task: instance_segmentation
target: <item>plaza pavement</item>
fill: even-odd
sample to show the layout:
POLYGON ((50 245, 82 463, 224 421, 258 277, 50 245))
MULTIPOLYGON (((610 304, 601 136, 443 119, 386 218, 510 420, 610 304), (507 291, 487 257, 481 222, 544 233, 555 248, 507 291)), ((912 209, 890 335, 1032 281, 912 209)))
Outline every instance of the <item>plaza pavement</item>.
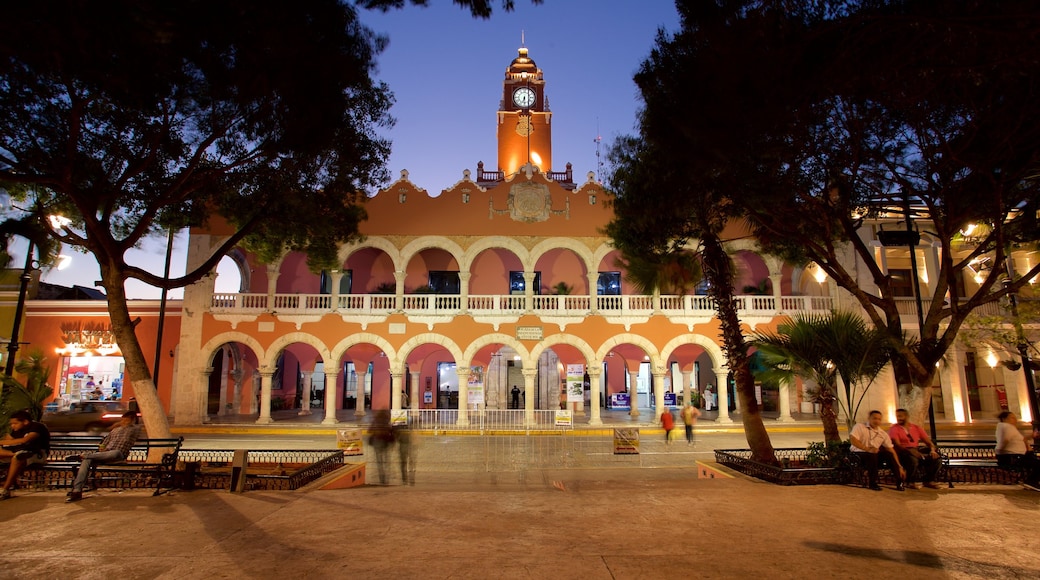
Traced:
POLYGON ((1036 533, 1040 495, 1014 486, 962 485, 954 489, 876 492, 845 486, 782 487, 723 472, 713 479, 698 478, 701 471, 692 461, 686 467, 536 470, 450 473, 420 469, 415 486, 391 485, 328 491, 312 488, 291 492, 249 492, 239 495, 223 491, 173 492, 156 498, 144 491, 97 491, 75 504, 64 504, 64 492, 22 492, 0 505, 4 539, 0 546, 0 577, 54 579, 95 578, 190 578, 500 579, 835 578, 1040 578, 1040 537, 1036 533))

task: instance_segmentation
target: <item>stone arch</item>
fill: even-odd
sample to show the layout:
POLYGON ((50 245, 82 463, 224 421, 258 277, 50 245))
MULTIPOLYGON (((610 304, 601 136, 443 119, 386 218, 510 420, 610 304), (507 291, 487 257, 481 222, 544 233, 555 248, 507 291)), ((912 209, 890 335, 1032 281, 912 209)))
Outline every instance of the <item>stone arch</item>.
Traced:
MULTIPOLYGON (((401 359, 405 359, 410 352, 420 345, 428 343, 440 345, 449 351, 455 359, 456 364, 463 364, 466 360, 463 356, 463 352, 457 344, 447 336, 435 333, 424 333, 412 337, 403 344, 398 350, 399 355, 401 359)), ((397 361, 396 361, 403 373, 403 361, 397 361)))
POLYGON ((510 251, 520 259, 521 263, 526 265, 528 263, 530 254, 529 250, 513 238, 500 236, 490 236, 481 239, 466 249, 465 253, 459 263, 460 271, 467 272, 471 269, 472 263, 481 252, 491 249, 500 248, 510 251))
POLYGON ((465 252, 460 245, 448 238, 443 236, 423 236, 413 240, 400 249, 401 261, 401 269, 406 268, 412 259, 423 250, 436 248, 446 251, 451 254, 459 265, 461 272, 465 252))
POLYGON ((385 353, 389 359, 391 370, 398 369, 396 372, 400 372, 403 367, 403 362, 398 362, 398 353, 388 341, 379 335, 365 332, 352 334, 344 338, 330 349, 330 361, 335 361, 337 365, 348 349, 354 345, 367 343, 375 345, 385 353))
POLYGON ((703 335, 695 334, 684 334, 674 338, 664 345, 661 351, 661 359, 666 362, 671 355, 680 346, 691 343, 702 347, 712 359, 716 370, 721 369, 726 363, 727 359, 721 347, 713 341, 703 335))
POLYGON ((352 254, 364 248, 373 248, 381 250, 389 256, 394 266, 395 270, 399 271, 403 269, 402 258, 401 253, 395 245, 385 238, 372 236, 374 237, 366 237, 362 242, 340 247, 338 253, 339 264, 345 264, 352 254))
MULTIPOLYGON (((247 293, 251 287, 252 270, 243 249, 236 247, 226 253, 225 257, 229 258, 235 265, 240 276, 239 293, 247 293)), ((216 274, 216 266, 211 273, 216 274)))
POLYGON ((216 350, 225 344, 238 342, 245 345, 251 349, 257 358, 259 364, 264 364, 266 351, 255 338, 247 334, 236 331, 222 333, 213 337, 200 348, 200 352, 203 356, 204 365, 208 366, 213 357, 216 353, 216 350))
POLYGON ((664 361, 654 343, 643 336, 629 333, 621 333, 611 337, 601 345, 595 354, 597 360, 603 360, 613 348, 623 344, 631 344, 642 348, 646 354, 650 357, 651 368, 658 371, 664 368, 664 361))
POLYGON ((596 271, 596 264, 592 263, 593 253, 585 244, 573 238, 553 237, 542 241, 532 248, 524 264, 525 270, 529 271, 533 271, 538 260, 541 256, 550 250, 559 249, 567 249, 572 251, 585 263, 586 271, 596 271))
POLYGON ((268 348, 264 354, 264 358, 262 364, 272 368, 277 361, 277 355, 285 348, 291 344, 296 343, 303 343, 315 348, 324 361, 329 361, 329 351, 322 341, 313 335, 301 332, 291 332, 278 337, 268 348))
POLYGON ((521 362, 529 360, 537 360, 537 357, 531 357, 530 352, 524 345, 513 336, 500 333, 492 333, 481 336, 469 344, 463 354, 463 358, 459 359, 466 362, 471 361, 476 354, 481 349, 488 345, 500 343, 510 347, 518 353, 521 357, 521 362))
POLYGON ((617 250, 618 249, 607 243, 602 243, 593 251, 592 260, 592 267, 590 268, 590 272, 598 271, 599 266, 608 254, 617 250))
POLYGON ((530 360, 537 362, 541 354, 555 345, 564 344, 575 348, 584 355, 590 364, 596 361, 596 353, 588 343, 582 339, 574 335, 563 333, 559 333, 545 337, 536 345, 530 354, 530 360))

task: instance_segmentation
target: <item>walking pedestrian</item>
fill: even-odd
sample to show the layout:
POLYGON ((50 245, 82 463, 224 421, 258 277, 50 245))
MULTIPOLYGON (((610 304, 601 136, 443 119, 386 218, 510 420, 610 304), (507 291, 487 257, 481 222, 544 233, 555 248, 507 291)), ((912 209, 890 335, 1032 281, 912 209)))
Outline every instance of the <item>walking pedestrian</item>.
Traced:
POLYGON ((665 409, 661 416, 661 421, 665 434, 665 440, 666 444, 670 444, 670 434, 674 426, 674 418, 670 409, 665 409))
POLYGON ((700 411, 689 402, 687 402, 680 414, 684 424, 686 438, 688 445, 692 445, 694 441, 693 428, 697 420, 701 415, 700 411))
POLYGON ((394 435, 390 423, 390 411, 384 409, 377 411, 374 415, 372 424, 370 428, 368 441, 373 449, 375 455, 380 484, 385 485, 388 483, 387 465, 389 450, 394 441, 394 435))

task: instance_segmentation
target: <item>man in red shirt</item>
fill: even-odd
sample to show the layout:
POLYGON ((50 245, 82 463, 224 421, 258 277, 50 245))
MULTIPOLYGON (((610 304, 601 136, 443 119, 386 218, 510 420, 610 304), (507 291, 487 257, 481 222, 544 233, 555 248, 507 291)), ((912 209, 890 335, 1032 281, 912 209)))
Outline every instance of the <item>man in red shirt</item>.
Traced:
POLYGON ((900 461, 906 470, 908 486, 914 489, 920 489, 921 484, 914 480, 918 479, 927 487, 937 490, 940 486, 934 481, 940 466, 939 454, 935 444, 921 427, 909 421, 908 412, 904 409, 897 409, 896 414, 897 422, 891 426, 888 432, 900 461))

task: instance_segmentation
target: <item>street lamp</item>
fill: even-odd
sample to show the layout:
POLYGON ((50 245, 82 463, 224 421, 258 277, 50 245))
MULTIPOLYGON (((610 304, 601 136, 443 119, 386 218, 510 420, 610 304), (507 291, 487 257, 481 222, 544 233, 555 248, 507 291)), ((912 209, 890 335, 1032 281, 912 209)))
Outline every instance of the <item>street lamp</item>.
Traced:
MULTIPOLYGON (((1016 292, 1008 292, 1009 304, 1012 321, 1016 331, 1016 347, 1020 355, 1029 399, 1029 405, 1034 433, 1040 430, 1040 409, 1038 409, 1038 402, 1037 391, 1033 373, 1032 362, 1029 355, 1029 343, 1025 336, 1024 330, 1018 316, 1018 298, 1016 292)), ((1004 282, 1006 286, 1013 282, 1014 274, 1014 266, 1009 252, 1005 259, 1007 271, 1007 277, 1004 282)), ((1034 451, 1040 450, 1040 443, 1035 436, 1033 442, 1034 451)))
POLYGON ((18 298, 12 326, 11 338, 7 348, 8 352, 8 357, 5 367, 5 373, 8 377, 12 377, 14 372, 16 354, 20 347, 19 338, 20 328, 26 300, 28 288, 34 266, 33 253, 35 249, 35 244, 30 240, 28 245, 26 259, 20 279, 20 284, 18 298))
MULTIPOLYGON (((908 246, 911 269, 911 281, 915 300, 918 325, 918 336, 923 337, 924 318, 916 251, 916 247, 920 241, 920 233, 914 229, 909 196, 904 193, 903 198, 903 211, 906 229, 902 230, 879 231, 877 236, 882 245, 886 247, 895 246, 908 246)), ((934 399, 929 394, 928 413, 931 440, 936 440, 936 429, 934 409, 934 399)))

